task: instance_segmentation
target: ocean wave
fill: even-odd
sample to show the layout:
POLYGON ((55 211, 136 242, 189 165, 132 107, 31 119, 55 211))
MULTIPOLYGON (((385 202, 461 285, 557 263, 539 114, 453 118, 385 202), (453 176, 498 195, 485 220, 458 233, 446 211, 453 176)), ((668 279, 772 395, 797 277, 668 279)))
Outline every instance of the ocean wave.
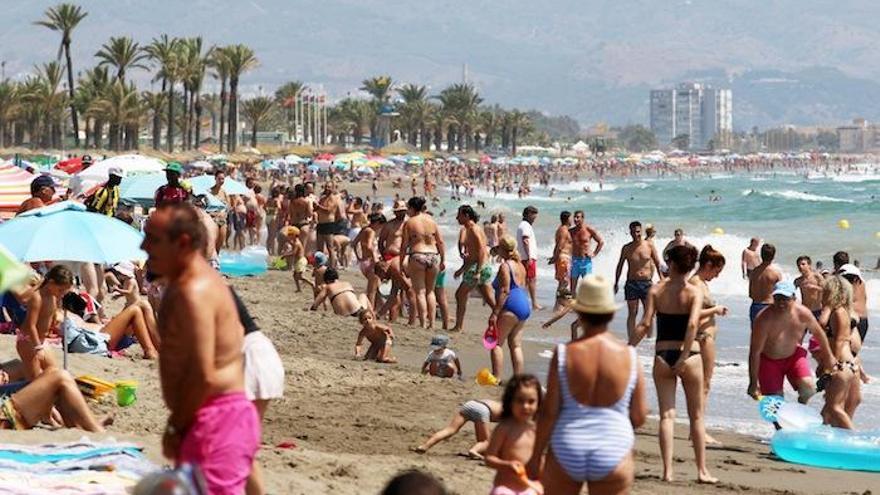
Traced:
POLYGON ((851 203, 856 201, 842 198, 837 198, 791 190, 771 191, 743 190, 742 195, 747 196, 755 195, 773 198, 790 200, 816 202, 851 203))

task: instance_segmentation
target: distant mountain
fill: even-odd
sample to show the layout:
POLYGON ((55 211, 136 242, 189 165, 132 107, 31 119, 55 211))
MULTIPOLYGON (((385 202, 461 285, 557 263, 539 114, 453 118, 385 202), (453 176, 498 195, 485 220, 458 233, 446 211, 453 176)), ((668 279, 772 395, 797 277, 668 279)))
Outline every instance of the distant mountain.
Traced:
MULTIPOLYGON (((241 81, 247 91, 269 90, 291 78, 322 85, 339 98, 356 89, 363 78, 388 72, 395 80, 428 83, 433 92, 462 77, 463 63, 488 102, 571 115, 585 123, 602 120, 614 124, 647 123, 648 89, 690 79, 704 80, 734 89, 735 127, 844 122, 857 115, 880 120, 880 109, 872 106, 880 89, 880 30, 876 29, 880 3, 860 0, 838 0, 832 4, 818 0, 541 0, 474 0, 455 2, 448 0, 188 0, 84 0, 79 2, 90 14, 74 34, 74 60, 78 71, 93 63, 92 55, 109 36, 127 34, 145 43, 158 34, 202 35, 211 43, 246 43, 255 49, 263 65, 241 81)), ((9 76, 21 73, 35 63, 55 58, 58 36, 32 23, 52 1, 6 0, 0 13, 0 54, 9 76)))

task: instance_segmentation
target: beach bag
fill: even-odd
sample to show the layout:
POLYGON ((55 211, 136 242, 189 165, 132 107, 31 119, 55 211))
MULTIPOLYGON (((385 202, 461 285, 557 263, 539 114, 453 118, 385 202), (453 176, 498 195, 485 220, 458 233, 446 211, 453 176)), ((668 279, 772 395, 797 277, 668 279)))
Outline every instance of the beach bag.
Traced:
POLYGON ((65 318, 62 323, 61 327, 68 352, 73 353, 81 353, 101 355, 109 355, 108 343, 109 339, 109 335, 80 328, 74 324, 72 320, 65 318))

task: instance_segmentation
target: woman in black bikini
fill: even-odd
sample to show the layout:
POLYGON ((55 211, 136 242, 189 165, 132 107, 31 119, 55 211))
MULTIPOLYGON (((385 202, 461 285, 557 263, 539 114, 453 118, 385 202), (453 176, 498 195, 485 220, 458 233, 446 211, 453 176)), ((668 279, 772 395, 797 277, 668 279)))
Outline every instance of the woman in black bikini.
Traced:
POLYGON ((857 332, 858 316, 853 307, 853 289, 851 284, 841 276, 837 275, 827 278, 823 288, 823 305, 830 313, 827 330, 832 351, 837 362, 830 372, 831 377, 825 388, 825 405, 821 411, 825 423, 836 427, 853 429, 852 417, 856 408, 851 406, 851 412, 846 408, 850 394, 859 393, 859 382, 858 373, 860 368, 852 349, 852 341, 853 333, 857 332))
POLYGON ((337 271, 331 268, 327 268, 323 276, 324 284, 317 294, 314 302, 310 309, 314 311, 323 302, 328 298, 335 314, 342 316, 348 316, 359 317, 364 310, 368 310, 372 308, 365 294, 357 294, 351 284, 347 282, 339 280, 337 271))
POLYGON ((669 276, 650 288, 645 314, 633 337, 632 345, 636 345, 649 333, 655 314, 657 318, 657 332, 653 375, 659 403, 660 417, 659 440, 664 467, 663 481, 673 481, 673 440, 677 381, 681 379, 685 394, 699 482, 716 483, 706 466, 705 451, 706 436, 703 418, 703 369, 699 345, 696 339, 703 303, 703 292, 696 286, 688 282, 688 276, 695 266, 698 252, 691 244, 672 247, 668 252, 669 276))

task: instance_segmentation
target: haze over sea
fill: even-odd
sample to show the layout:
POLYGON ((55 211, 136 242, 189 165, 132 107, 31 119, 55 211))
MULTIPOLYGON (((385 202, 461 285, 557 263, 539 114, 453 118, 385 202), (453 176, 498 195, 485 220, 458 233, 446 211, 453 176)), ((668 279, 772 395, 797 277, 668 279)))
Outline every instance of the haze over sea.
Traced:
MULTIPOLYGON (((758 237, 777 246, 776 262, 790 280, 797 276, 795 258, 804 253, 830 267, 832 254, 841 249, 849 252, 852 259, 860 260, 867 283, 871 326, 861 355, 868 373, 880 376, 880 358, 877 354, 880 318, 880 275, 872 271, 880 256, 880 199, 874 197, 880 183, 878 172, 868 169, 864 173, 828 176, 767 172, 755 175, 714 174, 694 177, 646 175, 627 179, 609 179, 601 188, 594 180, 550 186, 557 190, 553 198, 544 187, 535 187, 530 197, 521 199, 514 193, 500 193, 494 200, 491 191, 478 191, 477 198, 464 198, 463 203, 485 200, 488 212, 505 212, 509 231, 515 231, 523 208, 531 203, 540 210, 535 227, 539 245, 539 302, 552 309, 555 286, 552 269, 547 263, 553 249, 553 236, 561 210, 585 210, 587 221, 601 232, 607 245, 593 263, 595 273, 612 278, 622 244, 629 241, 628 224, 634 220, 653 224, 659 233, 656 242, 659 251, 670 241, 675 228, 683 228, 687 239, 699 248, 708 243, 723 253, 728 263, 719 278, 709 284, 717 303, 730 307, 730 315, 718 319, 717 362, 707 414, 707 426, 769 437, 772 428, 759 418, 756 403, 746 396, 749 335, 747 283, 741 277, 740 258, 751 237, 758 237), (842 219, 848 220, 850 229, 841 229, 837 224, 842 219), (720 227, 725 234, 712 234, 713 230, 720 227), (710 196, 721 197, 714 203, 710 196), (582 191, 588 186, 593 192, 582 191)), ((858 429, 880 429, 880 385, 863 386, 863 401, 854 420, 858 429)), ((569 339, 568 316, 549 330, 539 330, 540 323, 551 317, 549 308, 532 316, 525 339, 556 343, 569 339)), ((649 381, 653 357, 653 340, 643 342, 638 349, 649 381)), ((446 202, 447 214, 441 219, 448 233, 456 232, 453 213, 457 203, 446 202)), ((621 309, 611 326, 625 338, 626 308, 621 309)), ((529 369, 546 371, 546 359, 528 355, 529 369)), ((458 268, 454 242, 447 245, 452 270, 458 268)), ((683 395, 679 392, 678 419, 686 418, 683 395)), ((647 387, 653 412, 657 410, 654 386, 647 387)), ((817 410, 824 401, 819 395, 810 402, 817 410)), ((788 400, 795 400, 795 394, 786 385, 788 400)), ((623 303, 622 289, 617 299, 623 303)))

